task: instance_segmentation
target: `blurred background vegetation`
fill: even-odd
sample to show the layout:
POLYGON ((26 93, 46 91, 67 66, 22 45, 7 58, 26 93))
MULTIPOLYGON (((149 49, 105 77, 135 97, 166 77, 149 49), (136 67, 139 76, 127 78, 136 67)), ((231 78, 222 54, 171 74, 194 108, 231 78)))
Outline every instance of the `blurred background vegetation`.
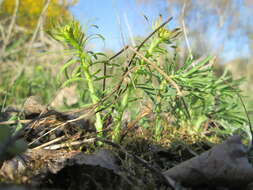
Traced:
POLYGON ((44 103, 48 102, 52 97, 57 88, 55 79, 58 68, 53 64, 61 62, 64 58, 64 55, 59 52, 55 53, 56 50, 61 51, 61 47, 57 47, 57 44, 49 38, 45 32, 51 28, 53 23, 62 22, 71 18, 69 7, 74 5, 77 1, 40 0, 36 1, 26 0, 6 0, 1 1, 0 18, 1 39, 0 40, 1 46, 0 50, 1 54, 0 58, 1 62, 0 67, 1 72, 0 83, 0 101, 2 102, 2 106, 7 105, 19 105, 23 103, 24 99, 31 95, 37 95, 41 97, 44 103), (55 52, 51 54, 45 53, 46 52, 55 52))
MULTIPOLYGON (((39 0, 35 1, 31 0, 23 0, 18 2, 18 1, 14 0, 6 0, 2 2, 1 11, 1 18, 6 19, 11 16, 12 16, 17 2, 19 3, 19 5, 17 15, 16 22, 19 26, 24 27, 28 29, 35 29, 39 16, 41 13, 44 6, 45 1, 43 0, 39 0)), ((45 17, 44 27, 49 28, 50 26, 50 20, 58 20, 64 18, 68 18, 70 15, 70 11, 69 13, 68 8, 69 4, 64 3, 59 3, 59 1, 57 0, 51 0, 46 12, 45 17)))

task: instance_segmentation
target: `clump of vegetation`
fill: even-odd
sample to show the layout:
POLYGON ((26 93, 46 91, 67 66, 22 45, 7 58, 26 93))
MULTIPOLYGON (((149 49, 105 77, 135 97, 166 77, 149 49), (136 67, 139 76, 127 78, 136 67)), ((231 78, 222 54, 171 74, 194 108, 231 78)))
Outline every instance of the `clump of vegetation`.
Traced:
MULTIPOLYGON (((93 39, 105 40, 102 36, 84 29, 78 21, 70 20, 68 7, 78 1, 31 1, 7 0, 2 2, 0 12, 1 28, 8 28, 1 31, 0 59, 5 64, 0 64, 1 75, 0 80, 0 159, 0 164, 16 155, 24 152, 28 144, 35 163, 34 167, 36 172, 44 170, 45 162, 55 161, 59 156, 62 160, 70 158, 73 152, 93 153, 102 148, 116 149, 117 158, 128 177, 137 182, 140 176, 141 181, 140 188, 148 180, 150 188, 156 188, 156 182, 150 174, 155 171, 149 165, 157 165, 163 169, 167 169, 182 161, 190 158, 197 153, 201 153, 210 148, 210 143, 217 143, 236 132, 248 132, 247 121, 241 102, 242 91, 240 89, 241 79, 233 79, 231 73, 221 68, 219 74, 215 73, 216 58, 212 56, 205 56, 201 57, 194 53, 187 57, 181 55, 178 47, 182 44, 181 29, 177 28, 171 30, 166 27, 171 18, 162 23, 161 18, 153 23, 151 34, 143 40, 138 41, 137 46, 127 46, 113 56, 103 52, 96 52, 91 50, 89 44, 93 39), (57 108, 49 106, 58 94, 69 86, 74 87, 71 91, 77 91, 77 102, 57 108), (42 100, 42 104, 35 114, 25 110, 25 98, 38 95, 42 100), (59 150, 48 155, 42 152, 48 148, 59 150), (145 168, 138 167, 140 162, 145 168), (158 154, 165 154, 164 158, 158 154), (22 141, 23 136, 27 142, 22 141)), ((84 178, 94 180, 91 175, 85 173, 84 178)), ((31 98, 31 107, 38 102, 31 98)), ((102 153, 102 159, 107 158, 107 153, 102 153)), ((95 154, 95 159, 101 156, 95 154)), ((85 167, 79 170, 87 171, 85 167)), ((107 177, 110 185, 111 178, 107 177)), ((99 28, 93 24, 92 28, 99 28)), ((94 170, 95 177, 98 172, 94 170)), ((253 106, 247 103, 248 107, 253 106)))
POLYGON ((179 56, 177 50, 176 42, 181 32, 179 29, 169 30, 164 27, 159 27, 162 21, 158 20, 154 26, 155 32, 140 45, 136 47, 126 46, 123 51, 130 51, 132 54, 131 60, 126 60, 126 64, 112 64, 113 60, 108 58, 104 53, 96 53, 86 49, 88 41, 94 37, 103 38, 98 35, 87 36, 80 25, 77 21, 73 21, 65 25, 56 27, 50 34, 53 38, 65 44, 73 57, 62 67, 62 71, 65 73, 67 80, 64 85, 79 81, 84 81, 88 89, 83 90, 88 92, 91 104, 96 105, 96 128, 100 137, 103 125, 109 114, 113 119, 111 138, 116 142, 120 141, 123 129, 123 117, 126 112, 131 112, 129 120, 134 119, 135 113, 141 113, 145 106, 140 105, 145 101, 149 103, 149 110, 153 117, 151 123, 148 117, 142 117, 138 119, 142 126, 147 126, 153 132, 152 137, 158 141, 167 135, 166 130, 169 127, 180 127, 191 126, 193 132, 197 132, 201 133, 207 127, 213 126, 216 130, 223 128, 223 133, 231 134, 236 128, 241 128, 245 125, 246 120, 241 111, 241 107, 238 98, 240 80, 232 80, 231 76, 225 71, 219 78, 215 75, 213 70, 214 58, 210 56, 198 58, 187 58, 183 65, 178 65, 179 56), (105 81, 115 81, 118 76, 113 74, 107 75, 103 70, 104 66, 109 67, 116 67, 123 72, 118 80, 121 81, 114 87, 111 83, 107 82, 105 88, 105 81), (173 118, 173 122, 169 124, 166 119, 162 117, 162 113, 167 113, 169 118, 173 118), (107 115, 103 118, 100 112, 102 110, 107 110, 107 115))
MULTIPOLYGON (((73 20, 69 21, 67 10, 56 1, 44 1, 45 5, 43 9, 34 12, 38 20, 37 24, 30 22, 31 26, 16 17, 18 4, 13 5, 13 1, 4 1, 3 7, 8 7, 2 17, 12 14, 11 23, 14 23, 3 36, 8 35, 3 41, 1 60, 7 65, 0 65, 3 72, 0 79, 1 123, 2 119, 5 126, 0 126, 0 164, 18 154, 24 152, 27 146, 32 149, 33 159, 38 162, 33 166, 34 172, 27 174, 32 176, 38 171, 44 170, 45 162, 56 159, 60 155, 62 161, 72 155, 67 151, 78 150, 87 153, 92 153, 103 148, 116 148, 117 158, 123 168, 132 172, 129 176, 133 182, 142 175, 141 179, 147 178, 151 182, 147 186, 157 187, 155 178, 151 174, 154 169, 145 160, 164 169, 170 168, 177 162, 191 158, 193 154, 200 153, 210 148, 210 142, 217 143, 225 136, 231 135, 236 131, 246 131, 247 121, 239 98, 242 93, 239 88, 241 80, 234 80, 229 72, 223 70, 218 76, 214 71, 215 57, 211 56, 201 57, 196 56, 182 57, 179 51, 179 45, 181 41, 181 29, 177 28, 170 30, 166 26, 171 18, 162 23, 161 18, 154 22, 152 33, 136 46, 126 46, 119 52, 112 56, 104 52, 96 52, 89 49, 90 40, 97 39, 104 40, 102 35, 89 33, 88 29, 84 29, 78 21, 73 20), (71 90, 77 90, 79 101, 63 108, 67 112, 48 106, 62 90, 69 86, 76 87, 71 90), (64 12, 62 22, 53 26, 47 24, 52 7, 64 12), (27 96, 40 96, 44 105, 40 105, 35 113, 23 109, 38 103, 30 98, 31 105, 23 103, 27 96), (36 150, 50 148, 58 150, 60 154, 46 154, 36 150), (35 28, 35 33, 25 32, 16 27, 16 23, 30 30, 35 28), (171 161, 166 156, 162 158, 159 154, 168 154, 168 147, 175 160, 171 161), (142 163, 145 168, 138 168, 136 163, 142 163), (48 32, 36 30, 43 26, 48 32), (7 108, 10 104, 22 106, 7 108), (12 71, 8 70, 8 65, 12 65, 12 71), (23 141, 21 137, 25 138, 27 144, 23 141)), ((103 152, 102 159, 108 155, 103 152)), ((154 170, 160 177, 161 172, 154 170)), ((90 178, 94 181, 92 175, 88 174, 90 178)), ((27 9, 20 9, 21 13, 27 9)), ((93 29, 99 27, 92 25, 93 29)), ((7 21, 2 24, 8 25, 7 21)))

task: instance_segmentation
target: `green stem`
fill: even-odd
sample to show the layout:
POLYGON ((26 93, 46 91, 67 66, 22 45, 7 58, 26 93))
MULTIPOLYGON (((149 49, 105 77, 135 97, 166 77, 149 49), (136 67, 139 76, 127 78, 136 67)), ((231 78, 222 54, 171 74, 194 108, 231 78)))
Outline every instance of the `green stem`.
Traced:
POLYGON ((121 131, 122 119, 124 112, 126 109, 128 104, 130 91, 131 89, 131 85, 130 85, 127 90, 124 96, 123 97, 122 101, 120 105, 120 108, 118 112, 118 117, 116 118, 118 118, 115 125, 113 132, 113 134, 112 138, 113 142, 117 142, 118 143, 120 139, 121 131))
POLYGON ((159 111, 157 114, 156 112, 155 125, 155 137, 156 141, 159 141, 161 139, 162 133, 161 118, 159 111))
MULTIPOLYGON (((89 64, 85 58, 84 57, 86 56, 82 56, 81 63, 83 67, 84 74, 87 81, 89 91, 91 99, 93 104, 96 104, 99 100, 99 99, 96 94, 94 86, 92 79, 91 74, 89 70, 89 64)), ((102 132, 101 132, 103 128, 103 124, 100 112, 96 113, 96 121, 95 125, 96 129, 99 133, 98 132, 98 136, 102 137, 102 132)), ((96 110, 98 110, 97 108, 96 110)))
POLYGON ((157 39, 153 41, 152 41, 148 50, 147 49, 147 54, 148 54, 147 58, 151 56, 154 50, 162 41, 161 39, 157 39))

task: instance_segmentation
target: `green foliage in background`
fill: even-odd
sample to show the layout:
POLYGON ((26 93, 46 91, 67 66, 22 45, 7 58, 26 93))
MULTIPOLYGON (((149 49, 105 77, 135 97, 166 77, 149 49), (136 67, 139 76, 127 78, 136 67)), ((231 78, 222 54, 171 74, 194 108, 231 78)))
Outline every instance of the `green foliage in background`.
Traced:
POLYGON ((25 70, 20 73, 20 75, 13 75, 13 73, 6 73, 2 76, 5 80, 0 81, 0 100, 5 106, 12 105, 22 105, 24 100, 28 97, 34 95, 40 96, 43 102, 46 103, 51 100, 53 95, 56 91, 58 87, 57 83, 56 76, 53 75, 51 70, 41 65, 35 66, 29 66, 29 70, 25 70))

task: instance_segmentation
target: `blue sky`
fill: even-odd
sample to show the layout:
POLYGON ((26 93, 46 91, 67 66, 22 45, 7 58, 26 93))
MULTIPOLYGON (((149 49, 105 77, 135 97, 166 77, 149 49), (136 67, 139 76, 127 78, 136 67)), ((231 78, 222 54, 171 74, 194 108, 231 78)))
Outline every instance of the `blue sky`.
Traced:
MULTIPOLYGON (((92 44, 94 48, 99 50, 104 49, 111 49, 115 51, 121 49, 124 45, 122 38, 122 32, 124 37, 124 41, 128 39, 130 33, 127 26, 127 22, 134 36, 145 36, 151 32, 151 26, 145 20, 144 15, 148 17, 151 22, 155 20, 161 13, 165 19, 171 16, 177 17, 179 15, 169 15, 166 6, 165 1, 157 1, 156 3, 152 4, 143 5, 137 4, 135 0, 80 0, 78 4, 71 8, 71 13, 72 12, 75 18, 85 25, 88 23, 97 25, 100 28, 91 30, 95 33, 102 34, 105 38, 105 44, 100 41, 96 41, 92 44)), ((249 53, 249 48, 246 43, 246 39, 240 39, 240 37, 235 35, 228 41, 224 45, 223 53, 222 55, 226 62, 239 56, 246 57, 249 53), (241 42, 242 46, 238 46, 241 42)), ((226 31, 220 30, 211 29, 208 35, 208 41, 214 50, 215 51, 217 44, 223 43, 222 38, 226 35, 226 31)), ((175 20, 169 24, 169 27, 173 28, 177 26, 175 20)))
POLYGON ((145 20, 144 15, 146 15, 151 21, 158 17, 161 12, 164 16, 168 16, 165 10, 165 6, 161 2, 156 4, 156 6, 144 5, 136 4, 135 0, 94 0, 90 1, 86 0, 80 0, 79 4, 72 8, 71 9, 74 16, 84 24, 90 22, 99 26, 99 30, 92 30, 101 34, 106 38, 105 44, 105 48, 109 48, 115 50, 117 50, 123 47, 122 36, 123 32, 124 38, 128 38, 129 32, 127 25, 127 22, 134 36, 144 36, 151 31, 150 26, 145 20))

